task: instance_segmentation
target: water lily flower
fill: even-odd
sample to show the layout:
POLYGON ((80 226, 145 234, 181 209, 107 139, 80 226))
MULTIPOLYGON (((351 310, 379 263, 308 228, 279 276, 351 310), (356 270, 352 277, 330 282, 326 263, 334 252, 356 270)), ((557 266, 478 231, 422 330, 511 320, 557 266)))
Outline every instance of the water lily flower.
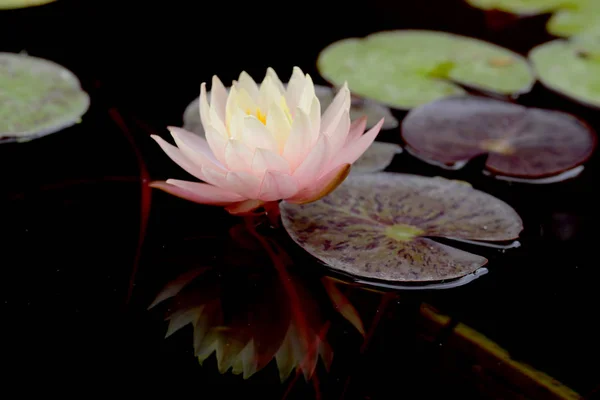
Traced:
POLYGON ((346 83, 323 114, 311 77, 295 67, 286 87, 282 83, 273 69, 269 68, 260 86, 244 71, 228 92, 218 77, 213 76, 209 102, 205 83, 201 84, 200 103, 201 122, 206 133, 206 139, 178 127, 168 127, 175 141, 177 148, 156 135, 152 136, 169 157, 189 173, 205 183, 170 179, 165 182, 153 182, 152 186, 188 200, 203 204, 225 206, 232 214, 241 214, 280 200, 300 204, 315 201, 330 193, 347 177, 351 166, 369 147, 382 127, 383 119, 365 134, 366 117, 350 122, 351 95, 346 83))

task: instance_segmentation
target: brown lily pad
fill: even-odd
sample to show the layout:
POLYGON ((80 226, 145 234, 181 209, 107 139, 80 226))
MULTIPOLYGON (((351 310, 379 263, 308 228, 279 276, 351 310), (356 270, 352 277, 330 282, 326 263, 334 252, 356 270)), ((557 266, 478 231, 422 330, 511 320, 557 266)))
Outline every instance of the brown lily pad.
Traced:
POLYGON ((395 155, 402 152, 402 148, 395 144, 375 141, 352 166, 351 174, 360 174, 378 172, 383 170, 390 165, 395 155))
POLYGON ((474 189, 467 183, 438 178, 427 178, 414 175, 387 173, 351 176, 338 189, 323 199, 306 205, 295 205, 284 202, 280 205, 283 224, 293 240, 311 254, 332 268, 358 277, 399 282, 428 282, 456 279, 472 273, 487 263, 485 258, 437 242, 429 238, 438 237, 471 241, 505 241, 517 238, 523 227, 521 219, 511 207, 497 198, 474 189))
POLYGON ((461 164, 475 157, 487 154, 486 168, 495 175, 528 179, 535 179, 555 176, 579 166, 591 156, 597 141, 595 132, 584 122, 568 114, 560 112, 526 107, 497 100, 472 96, 463 96, 439 100, 412 110, 402 123, 402 137, 409 147, 411 153, 427 161, 447 165, 461 164))

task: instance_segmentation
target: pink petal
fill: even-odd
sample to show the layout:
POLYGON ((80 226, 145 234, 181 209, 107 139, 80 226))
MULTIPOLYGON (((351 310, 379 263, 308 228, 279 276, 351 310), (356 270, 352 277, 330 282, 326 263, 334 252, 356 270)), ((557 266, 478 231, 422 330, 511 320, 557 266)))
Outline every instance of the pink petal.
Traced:
POLYGON ((346 142, 350 127, 351 123, 349 113, 347 110, 344 110, 337 121, 337 123, 331 125, 331 130, 322 132, 329 137, 330 148, 331 154, 337 154, 344 146, 346 142))
POLYGON ((228 192, 222 189, 208 184, 169 179, 165 182, 152 182, 149 186, 159 189, 176 196, 187 200, 202 204, 213 205, 224 205, 245 200, 245 198, 234 193, 228 192))
POLYGON ((225 150, 228 143, 228 138, 219 133, 212 125, 207 125, 209 126, 204 126, 206 136, 206 140, 214 156, 222 165, 226 165, 225 150))
POLYGON ((349 110, 351 101, 350 94, 347 84, 344 84, 342 88, 338 92, 329 106, 325 111, 321 119, 321 132, 327 132, 332 130, 334 125, 343 112, 349 110))
POLYGON ((295 170, 300 163, 304 160, 311 147, 311 127, 309 118, 302 110, 298 108, 292 124, 292 129, 284 148, 282 156, 290 163, 291 170, 295 170))
POLYGON ((187 159, 180 149, 170 144, 160 137, 156 135, 151 135, 152 139, 156 141, 161 148, 167 155, 170 158, 188 173, 201 180, 205 180, 205 177, 201 167, 192 162, 191 160, 187 159))
POLYGON ((249 199, 257 199, 262 182, 262 179, 248 172, 238 171, 240 172, 229 172, 226 177, 226 181, 223 187, 228 190, 233 191, 249 199))
POLYGON ((366 127, 367 121, 367 116, 364 116, 354 121, 353 121, 350 127, 348 135, 346 139, 346 144, 352 142, 360 137, 364 132, 366 127))
POLYGON ((226 163, 229 170, 234 171, 250 171, 252 166, 252 162, 254 155, 250 149, 242 142, 238 140, 230 139, 226 147, 225 152, 226 163))
POLYGON ((303 204, 312 202, 326 196, 338 187, 346 178, 350 172, 351 164, 343 164, 332 170, 319 179, 313 186, 302 190, 292 197, 285 200, 290 203, 299 204, 303 204))
POLYGON ((202 171, 205 177, 204 180, 212 185, 223 188, 227 190, 227 172, 219 170, 215 170, 207 167, 203 167, 202 171))
POLYGON ((261 201, 274 201, 290 197, 296 194, 298 190, 298 186, 295 180, 292 176, 275 171, 267 171, 266 170, 258 197, 261 201))
POLYGON ((254 154, 252 165, 252 172, 256 175, 262 177, 267 169, 268 170, 289 174, 290 172, 290 165, 283 157, 276 153, 262 148, 257 148, 254 154))
POLYGON ((178 147, 186 157, 200 166, 208 166, 214 169, 223 169, 224 167, 215 157, 207 141, 199 135, 189 132, 181 128, 173 127, 167 127, 173 137, 178 147))
POLYGON ((239 216, 250 215, 255 215, 254 211, 258 208, 263 206, 265 202, 255 199, 250 199, 239 203, 235 203, 230 205, 225 208, 230 214, 239 216))
POLYGON ((326 170, 330 171, 344 164, 352 164, 365 152, 372 143, 383 125, 384 119, 382 118, 375 126, 357 139, 352 142, 347 143, 344 147, 332 160, 326 170))
POLYGON ((313 182, 317 179, 329 160, 329 146, 327 137, 325 135, 321 135, 315 146, 311 150, 307 156, 294 172, 293 175, 302 189, 313 182))
POLYGON ((217 115, 223 124, 225 121, 225 108, 227 100, 228 94, 226 89, 220 79, 216 75, 212 77, 211 95, 210 104, 211 108, 215 110, 217 115))

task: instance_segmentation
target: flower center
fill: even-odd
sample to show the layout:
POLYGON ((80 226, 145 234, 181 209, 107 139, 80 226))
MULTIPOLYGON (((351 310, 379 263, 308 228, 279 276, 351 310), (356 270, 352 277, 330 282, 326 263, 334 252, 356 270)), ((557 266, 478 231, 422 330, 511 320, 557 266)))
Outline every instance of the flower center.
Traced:
POLYGON ((254 112, 250 109, 246 109, 246 114, 249 115, 254 115, 262 124, 266 125, 267 117, 266 113, 264 113, 259 109, 261 108, 256 108, 255 112, 254 112))

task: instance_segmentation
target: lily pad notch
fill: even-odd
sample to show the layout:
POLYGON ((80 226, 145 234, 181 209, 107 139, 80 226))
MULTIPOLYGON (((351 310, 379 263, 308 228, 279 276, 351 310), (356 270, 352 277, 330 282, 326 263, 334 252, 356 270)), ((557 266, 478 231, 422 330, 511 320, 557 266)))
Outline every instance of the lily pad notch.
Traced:
POLYGON ((439 100, 412 110, 402 122, 402 137, 410 153, 427 162, 448 167, 464 165, 468 161, 478 156, 487 155, 485 167, 487 173, 502 179, 536 183, 551 183, 553 177, 573 178, 569 171, 577 169, 580 173, 582 164, 590 158, 597 144, 597 135, 589 125, 572 115, 561 112, 527 107, 497 100, 474 96, 459 96, 439 100))
POLYGON ((385 173, 351 176, 335 191, 319 201, 303 205, 295 205, 284 202, 280 204, 283 225, 293 240, 305 250, 334 270, 370 281, 405 284, 425 284, 459 279, 473 273, 488 262, 486 258, 432 240, 437 237, 469 242, 475 244, 489 242, 504 242, 518 238, 523 226, 521 218, 509 205, 490 195, 474 189, 467 183, 439 178, 430 178, 414 175, 385 173))
POLYGON ((440 31, 414 30, 397 30, 374 33, 364 38, 349 38, 330 44, 318 55, 317 66, 322 77, 334 86, 341 86, 346 80, 353 94, 402 110, 407 110, 441 98, 467 93, 466 88, 489 94, 513 98, 530 91, 536 80, 526 58, 505 48, 473 38, 440 31))

